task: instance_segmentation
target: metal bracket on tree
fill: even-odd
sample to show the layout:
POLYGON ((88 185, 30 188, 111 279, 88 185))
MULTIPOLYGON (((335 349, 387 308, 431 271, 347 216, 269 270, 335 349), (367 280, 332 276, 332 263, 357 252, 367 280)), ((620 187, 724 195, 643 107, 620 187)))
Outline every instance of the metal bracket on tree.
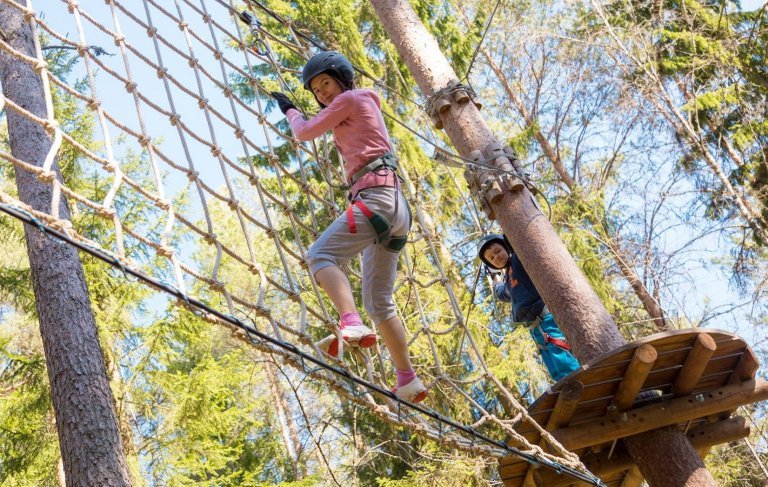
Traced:
POLYGON ((436 91, 428 98, 425 109, 430 117, 435 127, 440 131, 443 127, 443 123, 439 116, 442 113, 450 109, 451 105, 450 97, 461 106, 472 101, 479 110, 483 106, 477 100, 477 96, 473 89, 469 86, 455 80, 450 82, 446 87, 436 91))
POLYGON ((493 166, 486 169, 465 171, 465 177, 469 183, 469 188, 478 198, 483 210, 490 220, 494 220, 496 215, 490 205, 499 201, 503 194, 502 186, 506 186, 511 191, 521 191, 526 185, 518 175, 523 174, 514 150, 509 146, 503 147, 496 142, 491 142, 482 150, 474 150, 470 152, 468 158, 485 166, 493 166))

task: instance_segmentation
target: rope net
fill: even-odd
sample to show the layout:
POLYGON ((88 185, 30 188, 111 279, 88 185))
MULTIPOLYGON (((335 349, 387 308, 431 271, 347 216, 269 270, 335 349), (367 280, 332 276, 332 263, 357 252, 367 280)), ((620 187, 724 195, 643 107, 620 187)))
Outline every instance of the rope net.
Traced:
MULTIPOLYGON (((51 137, 51 148, 44 162, 18 160, 3 146, 0 157, 18 169, 30 171, 53 190, 49 211, 37 211, 20 202, 9 184, 0 184, 0 200, 77 242, 110 256, 118 268, 137 270, 222 313, 247 320, 252 328, 290 346, 281 348, 211 313, 195 309, 202 318, 231 327, 242 340, 314 377, 385 420, 411 428, 416 433, 459 449, 500 457, 510 451, 480 441, 467 430, 506 438, 526 452, 585 472, 577 457, 564 449, 541 428, 546 448, 530 444, 512 429, 519 421, 531 421, 520 403, 489 369, 479 349, 488 329, 465 318, 472 291, 463 280, 449 250, 451 228, 438 226, 430 215, 435 206, 427 191, 417 191, 437 175, 460 196, 461 220, 478 235, 483 229, 471 199, 457 177, 458 170, 436 165, 420 173, 409 166, 408 155, 400 154, 405 191, 414 211, 414 226, 402 254, 395 298, 409 334, 410 348, 418 374, 430 388, 429 407, 440 413, 440 404, 466 403, 466 410, 458 420, 469 427, 464 431, 409 409, 389 396, 374 393, 348 377, 359 377, 388 391, 395 377, 385 349, 347 349, 345 361, 333 364, 348 376, 320 367, 313 368, 292 350, 327 360, 312 343, 336 329, 336 317, 306 267, 307 248, 344 208, 343 176, 330 140, 300 143, 293 139, 281 114, 273 108, 268 92, 278 89, 307 97, 295 87, 298 70, 311 53, 308 38, 296 32, 293 23, 256 3, 237 4, 229 0, 192 0, 88 3, 88 10, 74 0, 46 0, 42 14, 9 0, 1 0, 21 12, 35 33, 36 55, 29 56, 0 41, 3 52, 32 67, 41 75, 49 116, 40 118, 3 97, 3 107, 42 126, 51 137), (54 163, 67 156, 92 183, 87 187, 72 187, 56 176, 54 163), (93 140, 78 140, 78 125, 53 106, 65 99, 75 113, 88 113, 95 127, 93 140), (101 221, 105 228, 96 241, 60 215, 66 203, 76 222, 101 221), (503 420, 487 405, 489 397, 499 397, 514 410, 503 420), (243 9, 252 15, 250 28, 237 18, 243 9)), ((385 107, 390 120, 404 126, 428 127, 427 118, 401 120, 385 107)), ((359 262, 352 262, 347 269, 354 287, 359 285, 359 262)))

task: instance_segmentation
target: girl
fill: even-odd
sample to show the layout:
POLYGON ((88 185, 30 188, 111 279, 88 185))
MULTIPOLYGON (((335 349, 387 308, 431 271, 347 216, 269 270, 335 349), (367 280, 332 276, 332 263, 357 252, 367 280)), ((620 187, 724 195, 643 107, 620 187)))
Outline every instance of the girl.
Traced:
POLYGON ((560 330, 507 239, 501 235, 489 234, 482 238, 478 246, 478 256, 487 267, 503 271, 502 274, 493 274, 493 290, 497 299, 506 302, 512 302, 513 321, 526 323, 530 333, 540 352, 541 357, 551 377, 558 381, 580 367, 579 363, 570 351, 570 346, 561 330, 560 330))
MULTIPOLYGON (((316 116, 306 121, 285 94, 276 92, 272 95, 287 118, 295 138, 304 141, 316 138, 331 129, 336 147, 342 159, 347 181, 350 186, 349 199, 351 203, 346 212, 332 223, 309 249, 308 256, 310 271, 333 303, 340 316, 339 326, 343 340, 348 344, 366 348, 376 344, 376 334, 363 323, 357 310, 349 281, 339 266, 363 253, 362 286, 364 308, 380 332, 397 371, 397 386, 392 390, 400 399, 420 403, 427 395, 427 390, 412 368, 403 324, 397 316, 393 296, 399 253, 405 243, 411 223, 410 210, 400 188, 400 181, 396 174, 395 157, 381 113, 381 101, 373 90, 355 88, 353 67, 349 61, 338 52, 326 51, 313 56, 304 67, 302 75, 305 89, 310 90, 323 110, 316 116)), ((340 359, 339 344, 334 334, 318 342, 318 346, 331 356, 340 359)))

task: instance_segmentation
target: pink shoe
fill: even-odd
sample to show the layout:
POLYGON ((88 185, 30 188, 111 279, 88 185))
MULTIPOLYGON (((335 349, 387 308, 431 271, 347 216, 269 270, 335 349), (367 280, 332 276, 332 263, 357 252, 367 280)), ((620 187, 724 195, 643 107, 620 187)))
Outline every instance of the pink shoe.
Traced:
POLYGON ((341 360, 343 357, 343 353, 340 349, 338 340, 335 334, 331 334, 317 342, 315 344, 322 352, 337 360, 341 360))
MULTIPOLYGON (((347 344, 352 345, 356 345, 362 348, 368 348, 374 346, 377 340, 377 336, 371 329, 364 325, 360 325, 348 326, 341 330, 342 337, 347 344)), ((341 360, 344 353, 340 351, 338 339, 336 334, 332 334, 315 343, 325 353, 335 359, 341 360)))
POLYGON ((416 377, 410 382, 403 386, 393 388, 392 391, 400 399, 414 403, 422 402, 428 396, 428 391, 418 377, 416 377))
POLYGON ((368 327, 360 323, 352 326, 347 326, 341 330, 342 338, 350 345, 356 345, 362 348, 368 348, 375 345, 377 338, 376 334, 368 327))

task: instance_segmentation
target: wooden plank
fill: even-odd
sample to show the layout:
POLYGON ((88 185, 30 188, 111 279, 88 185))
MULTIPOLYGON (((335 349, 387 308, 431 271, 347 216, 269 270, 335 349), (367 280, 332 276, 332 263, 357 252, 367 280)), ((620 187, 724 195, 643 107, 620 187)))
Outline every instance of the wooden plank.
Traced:
POLYGON ((754 378, 759 367, 759 364, 752 349, 748 347, 744 354, 742 354, 738 363, 734 368, 733 372, 727 381, 730 383, 737 383, 754 378))
MULTIPOLYGON (((689 430, 686 435, 694 448, 698 451, 705 450, 719 444, 735 441, 748 436, 750 431, 749 425, 744 417, 734 417, 718 423, 704 424, 689 430)), ((582 456, 581 460, 590 472, 604 480, 606 476, 628 470, 634 466, 634 462, 624 446, 620 443, 609 456, 610 448, 598 454, 590 453, 582 456)), ((564 485, 562 477, 553 472, 542 472, 539 476, 546 485, 554 487, 564 485)))
POLYGON ((598 366, 597 364, 607 365, 619 361, 629 361, 632 356, 631 350, 644 343, 652 344, 660 355, 671 350, 688 347, 692 347, 694 341, 697 335, 704 333, 709 334, 715 341, 719 347, 728 342, 736 342, 745 343, 738 337, 725 331, 714 329, 709 329, 698 328, 690 329, 678 330, 651 335, 640 340, 635 341, 601 356, 588 363, 585 367, 590 368, 598 366))
MULTIPOLYGON (((588 370, 579 374, 578 379, 582 381, 586 387, 593 382, 598 382, 602 380, 608 380, 612 377, 618 377, 625 369, 631 359, 631 353, 629 350, 630 355, 626 359, 619 361, 609 361, 592 364, 588 370)), ((690 345, 677 348, 671 348, 665 343, 648 343, 656 348, 658 357, 656 369, 676 365, 682 365, 687 354, 693 349, 693 344, 698 336, 693 336, 690 345)), ((746 344, 740 339, 730 339, 728 340, 715 341, 717 348, 716 356, 723 354, 739 353, 748 348, 746 344)), ((706 333, 699 333, 703 335, 706 333)))
POLYGON ((643 344, 636 348, 632 359, 624 374, 615 394, 613 402, 620 412, 629 409, 643 385, 657 357, 656 349, 651 344, 643 344))
MULTIPOLYGON (((569 380, 560 390, 555 407, 546 424, 545 428, 548 432, 553 429, 563 427, 568 425, 578 404, 584 389, 581 382, 574 380, 569 380)), ((536 469, 529 468, 523 481, 523 487, 534 486, 534 473, 536 469)), ((538 446, 545 446, 545 442, 542 437, 538 442, 538 446)))
MULTIPOLYGON (((619 381, 626 373, 626 364, 628 367, 629 361, 624 364, 612 364, 605 367, 601 367, 598 371, 594 370, 589 370, 573 378, 583 381, 585 387, 584 399, 588 399, 593 397, 592 387, 595 385, 601 385, 619 381)), ((687 348, 665 353, 657 353, 657 358, 652 370, 661 370, 674 367, 681 367, 693 347, 687 348)), ((739 355, 745 350, 746 346, 744 343, 730 342, 715 352, 712 359, 718 359, 723 356, 739 355)), ((538 404, 534 403, 531 407, 531 410, 539 410, 538 404)))
POLYGON ((643 477, 638 468, 637 467, 633 467, 628 470, 620 486, 623 487, 640 487, 643 481, 643 477))
MULTIPOLYGON (((658 357, 643 389, 651 389, 656 388, 669 389, 672 385, 680 367, 688 355, 682 353, 672 356, 658 357)), ((584 392, 582 396, 582 402, 588 402, 603 397, 611 397, 614 393, 625 370, 616 368, 609 372, 616 374, 613 378, 595 381, 593 376, 579 375, 574 378, 584 382, 584 392)), ((731 369, 741 357, 738 350, 723 350, 735 353, 718 356, 719 350, 707 365, 703 374, 704 376, 731 369)), ((548 412, 552 410, 557 396, 553 394, 545 401, 534 403, 529 409, 531 415, 539 422, 545 421, 548 412)))
POLYGON ((515 478, 519 478, 519 483, 522 484, 523 479, 528 471, 530 464, 524 461, 506 465, 499 468, 499 473, 502 480, 511 480, 515 478))
POLYGON ((689 396, 682 397, 632 410, 624 418, 597 418, 584 423, 555 430, 552 433, 566 448, 570 450, 629 436, 683 422, 691 418, 697 418, 751 403, 768 399, 768 382, 762 379, 726 386, 706 393, 700 402, 689 396))

